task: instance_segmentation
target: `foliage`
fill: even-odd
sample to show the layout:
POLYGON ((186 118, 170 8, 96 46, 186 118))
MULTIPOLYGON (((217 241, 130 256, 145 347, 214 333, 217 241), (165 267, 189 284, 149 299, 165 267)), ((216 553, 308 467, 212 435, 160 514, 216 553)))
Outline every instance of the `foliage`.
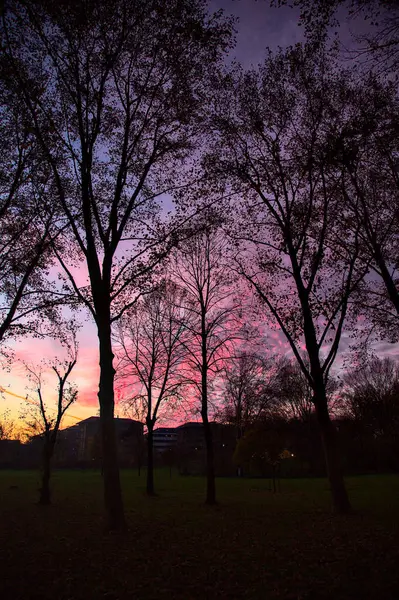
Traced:
MULTIPOLYGON (((386 0, 316 0, 293 0, 292 5, 300 8, 300 24, 304 26, 307 39, 316 46, 325 39, 331 32, 331 27, 336 34, 341 23, 346 23, 350 26, 352 46, 348 53, 350 57, 355 59, 361 63, 365 63, 367 67, 376 68, 381 72, 397 71, 399 63, 399 8, 396 1, 386 0), (360 23, 360 27, 355 26, 360 23)), ((289 0, 272 0, 271 5, 281 5, 290 4, 289 0)))
POLYGON ((54 259, 50 252, 50 243, 57 231, 57 210, 51 198, 54 191, 50 175, 39 146, 32 132, 32 121, 23 104, 22 100, 7 88, 7 69, 0 61, 0 102, 1 108, 0 139, 2 150, 0 161, 0 290, 1 299, 0 312, 0 335, 1 351, 5 353, 4 343, 9 339, 18 337, 25 334, 42 335, 49 329, 48 319, 53 322, 57 315, 55 306, 66 299, 46 277, 54 259))

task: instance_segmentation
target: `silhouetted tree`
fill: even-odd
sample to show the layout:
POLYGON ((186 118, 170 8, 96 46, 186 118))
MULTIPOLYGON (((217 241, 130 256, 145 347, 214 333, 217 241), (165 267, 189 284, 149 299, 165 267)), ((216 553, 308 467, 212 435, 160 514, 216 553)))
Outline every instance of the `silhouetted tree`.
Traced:
MULTIPOLYGON (((348 55, 366 62, 371 66, 376 67, 381 71, 397 70, 399 58, 399 7, 396 1, 384 0, 293 0, 292 6, 300 8, 300 23, 304 26, 307 37, 313 44, 323 43, 333 27, 335 33, 342 19, 351 24, 352 46, 349 50, 348 55), (363 26, 359 28, 355 27, 357 21, 364 21, 363 26)), ((271 5, 282 5, 291 4, 290 0, 272 0, 271 5)))
POLYGON ((313 391, 313 401, 322 436, 327 470, 335 509, 340 512, 348 511, 350 506, 342 476, 334 426, 329 415, 326 388, 330 370, 337 354, 351 294, 365 274, 366 266, 360 267, 358 259, 359 249, 358 231, 351 232, 350 246, 342 243, 342 231, 339 226, 342 196, 340 170, 330 165, 326 157, 327 129, 341 117, 342 99, 337 89, 333 64, 323 52, 314 55, 300 46, 267 58, 260 69, 244 73, 236 69, 227 74, 215 97, 215 111, 213 122, 218 131, 219 141, 209 158, 208 167, 215 178, 226 178, 237 196, 236 227, 230 224, 230 233, 237 246, 236 262, 238 271, 245 279, 286 337, 294 355, 313 391), (306 363, 302 356, 302 343, 306 349, 306 363))
POLYGON ((380 359, 374 356, 369 362, 347 372, 343 378, 343 404, 344 412, 350 417, 369 429, 375 436, 387 435, 393 432, 399 433, 399 365, 390 358, 380 359))
POLYGON ((153 433, 155 425, 164 406, 179 398, 185 380, 182 365, 186 353, 183 343, 189 317, 181 307, 181 290, 169 280, 163 280, 154 291, 138 302, 133 309, 124 315, 119 324, 117 335, 120 361, 118 365, 119 377, 123 379, 124 392, 128 394, 123 403, 130 413, 140 413, 144 416, 147 429, 147 495, 154 495, 153 450, 153 433))
POLYGON ((68 252, 56 254, 65 275, 65 284, 88 310, 96 324, 99 342, 100 368, 99 397, 104 466, 104 494, 108 528, 121 529, 125 523, 117 457, 114 418, 114 370, 111 337, 112 325, 136 302, 138 290, 174 244, 174 239, 160 222, 160 197, 181 185, 186 157, 191 156, 201 130, 201 121, 207 94, 207 78, 231 44, 231 23, 219 13, 208 15, 203 0, 145 0, 105 2, 10 0, 5 3, 0 33, 3 56, 12 89, 24 102, 32 121, 32 130, 51 173, 57 193, 57 201, 69 230, 68 252), (82 285, 76 274, 76 265, 85 265, 88 280, 82 285))
POLYGON ((309 420, 314 409, 313 398, 313 390, 308 380, 296 360, 290 360, 284 357, 279 360, 278 365, 276 379, 276 392, 279 397, 280 403, 280 408, 288 418, 296 419, 305 422, 309 420))
POLYGON ((192 318, 185 325, 189 335, 184 344, 187 351, 186 365, 190 374, 192 386, 198 391, 200 402, 200 411, 204 428, 206 455, 206 465, 207 481, 206 504, 216 504, 214 453, 211 424, 209 419, 210 399, 209 391, 211 378, 223 369, 224 359, 237 335, 237 306, 233 301, 233 295, 226 257, 227 245, 221 233, 209 227, 180 247, 171 268, 172 276, 184 290, 183 305, 192 318))
POLYGON ((61 292, 57 292, 46 278, 47 271, 53 260, 49 251, 50 242, 57 228, 56 209, 51 200, 52 192, 51 180, 39 146, 32 132, 31 119, 19 97, 11 90, 7 89, 7 70, 0 60, 0 103, 1 107, 0 140, 2 151, 0 157, 0 292, 1 296, 0 317, 0 344, 11 338, 28 333, 40 334, 44 332, 45 317, 55 318, 54 304, 60 303, 64 296, 61 292))
POLYGON ((57 402, 54 417, 49 417, 43 394, 43 372, 34 367, 25 365, 28 377, 34 386, 38 404, 35 408, 31 405, 23 417, 29 430, 40 436, 43 442, 42 453, 42 482, 39 503, 45 505, 50 504, 51 500, 50 480, 51 472, 51 464, 58 435, 62 420, 69 407, 76 401, 78 393, 76 387, 67 381, 77 361, 78 348, 74 330, 70 329, 62 341, 68 356, 63 360, 53 360, 50 367, 57 377, 57 402))
POLYGON ((10 417, 9 411, 6 411, 0 415, 0 440, 7 440, 16 439, 17 433, 16 425, 14 421, 10 417))
MULTIPOLYGON (((397 134, 399 119, 399 106, 396 85, 391 82, 380 82, 373 74, 361 83, 348 79, 342 83, 342 94, 346 97, 345 119, 339 130, 331 134, 329 158, 333 164, 341 166, 344 199, 342 212, 344 216, 343 229, 351 232, 358 231, 361 246, 360 257, 370 268, 370 273, 357 299, 358 311, 366 315, 374 321, 383 335, 395 340, 399 334, 399 327, 398 254, 399 225, 396 205, 399 198, 397 147, 397 134)), ((348 244, 353 235, 348 235, 348 244)))
POLYGON ((222 420, 235 425, 237 430, 237 440, 241 437, 248 426, 271 413, 275 407, 275 402, 274 388, 271 381, 274 375, 274 367, 275 358, 264 357, 250 352, 242 351, 227 359, 223 372, 224 383, 223 388, 223 404, 220 416, 222 420))
MULTIPOLYGON (((288 419, 294 419, 305 423, 310 421, 315 409, 313 401, 313 389, 296 359, 289 359, 285 357, 281 357, 277 360, 276 369, 276 374, 274 380, 275 393, 278 399, 278 406, 280 413, 288 419)), ((329 376, 326 386, 326 394, 330 409, 334 403, 336 393, 339 386, 337 381, 334 377, 329 376)), ((304 355, 303 359, 306 364, 307 359, 304 355)))

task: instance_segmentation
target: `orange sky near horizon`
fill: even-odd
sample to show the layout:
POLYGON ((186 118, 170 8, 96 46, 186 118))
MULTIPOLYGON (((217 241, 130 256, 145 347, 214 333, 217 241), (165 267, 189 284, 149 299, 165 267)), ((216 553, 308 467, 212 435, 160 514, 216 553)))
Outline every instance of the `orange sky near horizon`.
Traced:
MULTIPOLYGON (((25 362, 32 366, 39 367, 41 360, 49 360, 54 356, 63 357, 63 349, 57 341, 49 338, 42 339, 26 339, 13 343, 15 359, 10 370, 0 370, 0 385, 5 391, 0 394, 0 416, 7 412, 11 420, 18 420, 25 403, 23 399, 28 394, 35 401, 35 394, 30 391, 31 386, 28 380, 23 364, 25 362), (6 392, 21 396, 19 398, 6 392)), ((79 393, 77 402, 67 411, 76 418, 72 418, 66 413, 63 423, 63 427, 73 425, 79 419, 84 419, 97 413, 98 407, 98 385, 99 371, 97 341, 93 324, 86 322, 78 334, 79 346, 78 361, 69 379, 77 385, 79 393)), ((56 380, 50 370, 47 370, 44 376, 44 390, 43 397, 49 409, 55 406, 56 398, 56 380)))
MULTIPOLYGON (((57 356, 61 359, 64 355, 63 349, 58 341, 50 338, 40 339, 25 338, 12 344, 15 358, 10 370, 0 370, 0 389, 0 417, 6 413, 11 420, 19 421, 20 415, 26 403, 24 399, 29 393, 29 398, 34 402, 37 398, 28 379, 23 363, 26 363, 37 368, 43 360, 47 361, 57 356)), ((86 321, 78 333, 79 348, 78 360, 69 380, 77 385, 78 391, 78 401, 70 408, 63 421, 63 427, 71 426, 79 419, 85 419, 98 413, 98 395, 99 368, 98 359, 98 342, 94 323, 86 321)), ((46 405, 50 410, 56 407, 56 389, 57 381, 50 368, 44 372, 43 381, 43 395, 46 405)), ((274 346, 274 351, 286 352, 287 348, 278 331, 271 331, 268 346, 274 346)), ((124 412, 118 405, 119 394, 116 386, 116 405, 115 414, 122 417, 124 412)), ((176 421, 191 420, 182 414, 176 416, 176 421)))

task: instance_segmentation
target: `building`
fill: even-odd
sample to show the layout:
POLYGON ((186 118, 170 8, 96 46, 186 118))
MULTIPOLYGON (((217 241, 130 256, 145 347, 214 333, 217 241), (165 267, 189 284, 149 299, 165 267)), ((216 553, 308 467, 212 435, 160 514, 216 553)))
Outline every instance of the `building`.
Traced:
MULTIPOLYGON (((81 421, 73 426, 63 429, 59 433, 55 456, 55 464, 62 466, 100 466, 102 461, 102 450, 100 424, 100 417, 94 416, 81 421)), ((135 420, 123 418, 115 418, 115 426, 120 466, 135 466, 138 460, 137 455, 143 444, 143 424, 135 420)))
POLYGON ((159 427, 153 431, 153 447, 155 452, 161 454, 169 450, 174 449, 177 443, 177 429, 169 427, 159 427))
MULTIPOLYGON (((190 475, 203 475, 206 471, 206 453, 204 431, 202 422, 188 422, 176 428, 177 432, 176 453, 178 467, 181 474, 190 475)), ((235 475, 235 469, 232 460, 236 444, 236 434, 235 427, 231 425, 225 425, 214 422, 210 422, 213 440, 215 473, 220 476, 235 475)))

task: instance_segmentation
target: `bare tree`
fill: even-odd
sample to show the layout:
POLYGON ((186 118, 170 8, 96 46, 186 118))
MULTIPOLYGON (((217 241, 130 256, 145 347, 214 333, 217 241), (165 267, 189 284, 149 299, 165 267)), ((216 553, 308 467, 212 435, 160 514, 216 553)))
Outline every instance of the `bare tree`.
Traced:
POLYGON ((77 399, 78 393, 76 387, 67 381, 77 361, 78 347, 74 330, 71 329, 61 342, 66 349, 67 356, 64 360, 58 359, 52 361, 50 367, 56 377, 57 385, 57 403, 54 411, 48 408, 44 397, 43 386, 43 366, 39 369, 33 366, 25 365, 28 377, 34 390, 32 399, 37 402, 37 406, 31 405, 23 416, 23 418, 29 430, 42 438, 43 445, 42 452, 42 482, 39 501, 40 504, 47 505, 51 503, 51 491, 50 486, 51 466, 59 431, 64 415, 69 408, 77 399), (49 411, 54 412, 54 416, 49 416, 49 411))
POLYGON ((399 423, 399 365, 390 358, 381 359, 374 357, 367 363, 352 369, 346 373, 343 379, 342 401, 342 407, 347 415, 372 431, 375 436, 386 435, 393 432, 397 435, 399 423))
MULTIPOLYGON (((276 366, 276 373, 274 381, 275 391, 278 401, 278 409, 287 419, 293 419, 304 422, 309 422, 315 410, 313 399, 314 394, 313 389, 296 359, 289 359, 285 357, 281 357, 276 366)), ((330 412, 334 407, 336 396, 339 386, 337 379, 330 375, 326 385, 326 394, 330 412)), ((307 362, 306 356, 303 356, 303 362, 307 362)))
POLYGON ((223 420, 236 426, 237 434, 237 440, 241 438, 246 429, 257 421, 271 414, 276 407, 276 399, 275 388, 273 380, 275 375, 275 357, 266 357, 243 350, 228 358, 223 371, 224 384, 221 416, 223 420))
POLYGON ((225 80, 225 95, 217 93, 214 123, 218 130, 219 141, 207 164, 216 177, 226 177, 237 194, 238 227, 230 230, 238 245, 236 258, 237 270, 248 283, 286 337, 294 355, 313 391, 313 399, 322 437, 327 470, 335 509, 340 512, 349 511, 350 507, 341 470, 334 426, 329 415, 326 388, 330 370, 337 354, 351 294, 365 275, 367 265, 358 266, 359 242, 357 230, 353 231, 349 243, 342 244, 341 213, 341 190, 342 170, 330 166, 326 157, 326 131, 341 118, 342 101, 335 83, 336 72, 325 54, 312 54, 300 47, 268 57, 259 71, 229 73, 225 80), (302 357, 303 343, 306 349, 307 362, 302 357))
POLYGON ((29 0, 10 0, 2 17, 1 38, 4 58, 10 73, 14 92, 22 98, 32 118, 34 133, 53 176, 59 205, 70 233, 67 252, 57 254, 68 287, 88 310, 96 324, 99 342, 100 368, 99 397, 104 465, 104 494, 108 528, 121 529, 125 524, 118 466, 114 419, 114 369, 111 330, 114 323, 136 302, 139 291, 174 244, 176 227, 166 228, 161 221, 161 197, 188 183, 181 179, 187 157, 191 156, 198 141, 207 93, 207 78, 231 44, 231 23, 219 13, 208 16, 205 3, 200 0, 148 0, 82 3, 78 0, 59 4, 29 0), (80 287, 75 265, 84 265, 87 270, 88 284, 80 287))
POLYGON ((314 409, 313 398, 313 389, 296 360, 290 360, 284 357, 279 362, 276 379, 276 393, 278 394, 280 402, 280 408, 285 414, 289 418, 297 419, 304 422, 309 420, 314 409))
POLYGON ((117 369, 118 376, 121 380, 126 398, 123 403, 131 413, 143 415, 147 429, 147 495, 155 495, 154 480, 153 434, 155 425, 164 408, 168 409, 172 403, 179 399, 185 381, 182 367, 186 353, 183 343, 186 332, 188 316, 183 314, 181 306, 181 292, 175 284, 167 280, 163 280, 154 291, 138 302, 132 310, 125 314, 119 324, 117 335, 119 362, 117 369))
POLYGON ((192 316, 186 325, 189 336, 184 342, 187 353, 186 363, 193 388, 199 395, 200 409, 204 430, 206 453, 207 488, 206 493, 206 504, 216 504, 216 496, 213 441, 209 413, 211 399, 209 392, 211 379, 222 370, 226 357, 231 350, 232 343, 237 337, 237 312, 238 304, 234 301, 227 261, 227 245, 222 233, 207 229, 181 246, 171 268, 172 277, 185 291, 184 308, 192 316))

